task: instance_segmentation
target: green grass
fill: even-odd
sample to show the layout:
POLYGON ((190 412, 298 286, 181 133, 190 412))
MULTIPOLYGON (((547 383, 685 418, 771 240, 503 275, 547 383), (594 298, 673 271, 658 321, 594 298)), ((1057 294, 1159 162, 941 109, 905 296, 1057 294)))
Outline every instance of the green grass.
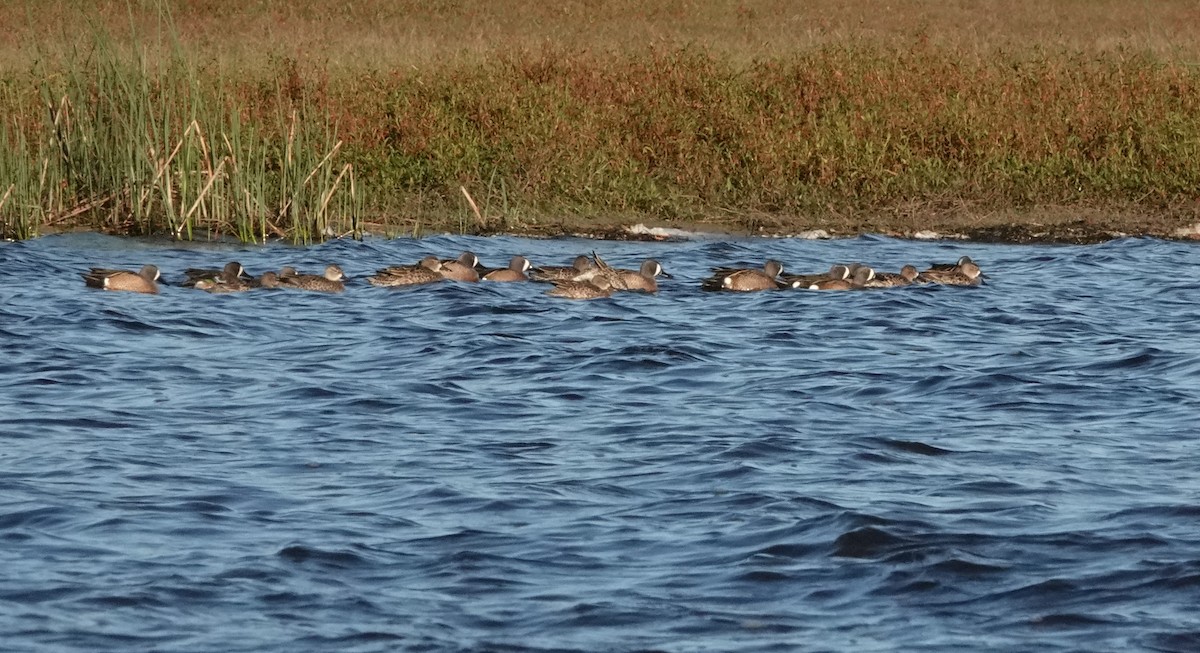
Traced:
POLYGON ((209 74, 177 48, 166 57, 151 57, 116 44, 97 33, 85 54, 74 55, 49 68, 36 66, 27 78, 5 84, 1 98, 9 118, 0 133, 0 179, 10 180, 0 207, 0 234, 25 239, 48 227, 90 228, 125 234, 168 234, 176 238, 233 236, 249 242, 275 237, 303 242, 357 234, 363 199, 357 191, 354 166, 339 156, 343 146, 333 125, 300 94, 289 95, 280 82, 260 89, 269 109, 256 110, 225 90, 241 82, 209 74), (21 94, 22 80, 36 91, 21 94))

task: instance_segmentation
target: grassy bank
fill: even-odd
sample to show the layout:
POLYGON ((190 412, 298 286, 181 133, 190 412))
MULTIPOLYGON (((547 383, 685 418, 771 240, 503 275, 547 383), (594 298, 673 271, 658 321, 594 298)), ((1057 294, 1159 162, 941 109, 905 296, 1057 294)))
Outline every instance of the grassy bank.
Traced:
POLYGON ((43 40, 0 70, 0 232, 23 238, 54 228, 85 227, 125 233, 230 234, 245 239, 284 237, 300 241, 359 232, 416 233, 430 230, 555 232, 623 222, 702 223, 741 229, 911 232, 995 221, 1017 222, 1049 206, 1118 223, 1110 230, 1163 235, 1200 219, 1196 201, 1200 175, 1200 46, 1166 27, 1190 5, 1163 2, 1141 22, 1147 31, 1105 40, 1105 24, 1073 19, 1076 31, 1031 44, 1022 38, 1037 27, 1015 10, 1007 29, 981 39, 978 27, 948 29, 964 10, 911 0, 908 27, 853 27, 846 3, 828 3, 824 28, 784 38, 790 3, 637 3, 562 3, 556 13, 508 7, 541 27, 493 16, 506 33, 454 47, 448 29, 471 35, 473 22, 505 8, 485 3, 360 3, 340 14, 321 5, 260 3, 258 13, 233 20, 225 37, 207 22, 235 3, 215 0, 124 11, 113 2, 69 48, 40 18, 24 17, 27 33, 43 40), (339 24, 367 46, 406 25, 431 25, 423 51, 410 39, 352 56, 349 41, 321 22, 339 24), (291 26, 298 42, 327 42, 300 53, 273 40, 271 25, 291 26), (688 17, 706 11, 730 15, 688 28, 688 17), (645 40, 635 36, 658 25, 684 31, 645 40), (257 48, 243 30, 256 24, 263 35, 257 48))

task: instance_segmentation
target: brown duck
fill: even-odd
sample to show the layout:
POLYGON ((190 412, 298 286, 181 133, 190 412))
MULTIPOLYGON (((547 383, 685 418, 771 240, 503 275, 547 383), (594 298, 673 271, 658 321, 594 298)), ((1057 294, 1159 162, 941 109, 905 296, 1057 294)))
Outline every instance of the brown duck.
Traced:
POLYGON ((532 268, 529 272, 529 279, 535 281, 551 282, 556 280, 565 281, 571 280, 594 267, 592 260, 585 255, 578 255, 573 261, 572 266, 545 266, 532 268))
POLYGON ((807 289, 812 285, 824 281, 838 279, 848 279, 851 273, 848 266, 841 264, 834 264, 827 273, 819 273, 796 275, 785 275, 781 276, 782 287, 797 289, 807 289))
POLYGON ((327 265, 322 275, 300 274, 279 275, 278 280, 279 287, 321 292, 339 293, 344 290, 344 274, 339 265, 327 265))
POLYGON ((954 270, 934 269, 934 268, 921 272, 919 278, 930 283, 942 285, 971 286, 977 286, 982 283, 981 270, 975 263, 968 260, 955 266, 954 270))
POLYGON ((136 273, 132 271, 101 268, 91 268, 89 272, 81 274, 87 286, 106 290, 134 292, 150 294, 158 294, 158 288, 156 282, 160 276, 158 268, 152 265, 145 265, 136 273))
POLYGON ((783 271, 783 264, 776 260, 768 260, 762 269, 716 268, 712 276, 702 282, 701 286, 703 290, 718 291, 730 291, 741 292, 780 289, 781 284, 778 278, 783 271))
POLYGON ((528 281, 527 271, 532 267, 530 263, 525 257, 517 255, 511 258, 508 268, 486 269, 481 272, 481 280, 500 282, 513 282, 528 281))
POLYGON ((906 265, 901 268, 900 273, 882 272, 876 272, 874 278, 863 284, 868 288, 886 288, 906 286, 918 282, 920 275, 915 266, 910 265, 906 265))
POLYGON ((582 281, 567 280, 563 281, 553 281, 554 287, 545 293, 552 296, 573 299, 590 299, 610 297, 613 291, 607 278, 601 276, 593 279, 582 281))
POLYGON ((464 282, 478 282, 480 278, 476 268, 479 262, 477 256, 469 251, 464 251, 457 259, 441 261, 439 272, 444 278, 464 282))
POLYGON ((573 280, 588 280, 602 276, 608 280, 610 287, 614 290, 624 290, 657 293, 658 287, 655 277, 660 276, 671 278, 657 261, 649 259, 643 262, 638 271, 611 267, 593 251, 594 265, 591 269, 576 276, 573 280))
POLYGON ((875 278, 875 273, 872 268, 865 266, 860 266, 849 279, 829 279, 817 282, 808 287, 812 290, 851 290, 864 288, 869 282, 875 278))
POLYGON ((437 282, 445 279, 441 272, 442 264, 435 256, 427 256, 415 265, 400 265, 379 269, 374 276, 368 277, 368 284, 385 287, 393 287, 419 285, 437 282))

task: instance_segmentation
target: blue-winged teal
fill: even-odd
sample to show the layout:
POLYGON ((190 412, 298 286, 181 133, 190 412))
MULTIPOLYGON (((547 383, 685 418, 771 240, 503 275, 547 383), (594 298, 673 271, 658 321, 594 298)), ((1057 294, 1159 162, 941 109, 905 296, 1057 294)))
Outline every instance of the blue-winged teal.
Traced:
POLYGON ((89 272, 81 274, 87 286, 106 290, 135 292, 151 294, 155 294, 159 291, 156 282, 160 275, 158 268, 152 265, 145 265, 138 272, 101 268, 91 268, 89 272))
POLYGON ((481 275, 481 280, 500 282, 513 282, 528 281, 529 277, 525 274, 531 267, 530 263, 525 257, 517 255, 512 258, 508 267, 495 269, 486 269, 479 271, 481 275))
POLYGON ((848 266, 840 264, 834 264, 828 272, 797 275, 785 275, 781 276, 782 287, 796 289, 808 289, 813 284, 828 280, 841 279, 848 279, 851 273, 848 266))
POLYGON ((873 269, 869 267, 860 265, 849 279, 829 279, 817 282, 808 287, 812 290, 849 290, 862 288, 875 277, 875 273, 873 269))
POLYGON ((384 287, 393 287, 419 285, 443 281, 445 277, 441 274, 442 263, 435 256, 426 256, 418 264, 395 266, 379 269, 374 276, 368 277, 368 282, 373 285, 384 287))
POLYGON ((876 272, 874 278, 863 284, 868 288, 887 288, 905 286, 916 283, 920 275, 915 266, 910 265, 906 265, 901 268, 900 273, 882 272, 876 272))
POLYGON ((221 271, 198 269, 189 269, 185 271, 185 280, 182 285, 192 287, 212 293, 225 293, 240 292, 248 290, 253 286, 254 279, 245 274, 244 268, 238 262, 229 262, 221 271))
POLYGON ((530 280, 549 282, 559 280, 564 281, 571 280, 594 267, 593 262, 585 255, 578 255, 574 260, 571 266, 564 267, 558 266, 545 266, 532 268, 529 272, 530 280))
POLYGON ((948 270, 932 268, 920 273, 919 279, 931 283, 943 285, 972 286, 977 286, 981 284, 981 270, 975 263, 968 260, 957 265, 952 269, 948 270))
POLYGON ((278 279, 280 287, 322 292, 338 293, 344 291, 344 273, 338 265, 327 265, 323 275, 299 274, 280 275, 278 279))
POLYGON ((187 287, 195 286, 200 280, 209 280, 220 283, 236 284, 248 281, 251 277, 245 273, 243 266, 237 261, 227 263, 221 270, 213 269, 189 268, 184 271, 184 281, 179 285, 187 287))
POLYGON ((941 271, 955 271, 961 266, 968 263, 975 263, 969 256, 964 255, 959 258, 956 263, 934 263, 930 265, 930 270, 941 271))
POLYGON ((195 281, 192 285, 193 288, 215 294, 219 294, 243 292, 248 290, 252 287, 250 284, 237 281, 233 283, 227 283, 220 277, 215 278, 202 278, 195 281))
POLYGON ((657 293, 658 287, 655 277, 660 276, 667 278, 672 278, 656 260, 648 259, 643 262, 638 270, 613 268, 600 258, 597 254, 593 253, 594 265, 593 269, 582 273, 574 279, 579 280, 585 280, 601 276, 607 279, 612 289, 657 293))
POLYGON ((257 288, 274 289, 279 287, 279 276, 277 273, 270 271, 265 272, 259 277, 251 282, 252 286, 257 288))
POLYGON ((726 291, 736 291, 740 292, 779 289, 781 285, 778 278, 783 271, 783 266, 781 262, 774 260, 768 260, 762 269, 716 268, 712 276, 702 282, 701 286, 703 290, 726 291))
POLYGON ((545 293, 552 296, 573 299, 591 299, 607 297, 611 296, 613 291, 606 277, 597 277, 586 281, 575 281, 571 280, 561 281, 553 281, 554 287, 545 293))
POLYGON ((439 271, 444 278, 464 282, 475 282, 479 281, 479 275, 476 269, 478 262, 478 257, 473 253, 469 251, 464 251, 457 259, 441 261, 441 266, 439 271))

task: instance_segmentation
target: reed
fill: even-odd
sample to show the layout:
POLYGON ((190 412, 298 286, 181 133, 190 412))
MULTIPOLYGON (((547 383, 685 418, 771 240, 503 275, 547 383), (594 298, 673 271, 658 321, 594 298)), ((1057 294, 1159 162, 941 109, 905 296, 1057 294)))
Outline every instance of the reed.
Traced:
POLYGON ((248 242, 276 237, 304 243, 333 236, 357 235, 361 204, 353 165, 338 156, 343 146, 334 127, 300 94, 285 97, 286 87, 264 88, 263 94, 277 93, 268 110, 254 112, 226 90, 239 82, 209 73, 179 48, 169 49, 167 57, 149 56, 148 49, 123 47, 98 32, 86 54, 71 55, 51 68, 35 67, 36 97, 20 97, 11 89, 3 96, 10 117, 0 134, 0 179, 10 180, 0 207, 0 231, 22 239, 54 226, 82 227, 127 234, 168 234, 176 238, 235 236, 248 242))

